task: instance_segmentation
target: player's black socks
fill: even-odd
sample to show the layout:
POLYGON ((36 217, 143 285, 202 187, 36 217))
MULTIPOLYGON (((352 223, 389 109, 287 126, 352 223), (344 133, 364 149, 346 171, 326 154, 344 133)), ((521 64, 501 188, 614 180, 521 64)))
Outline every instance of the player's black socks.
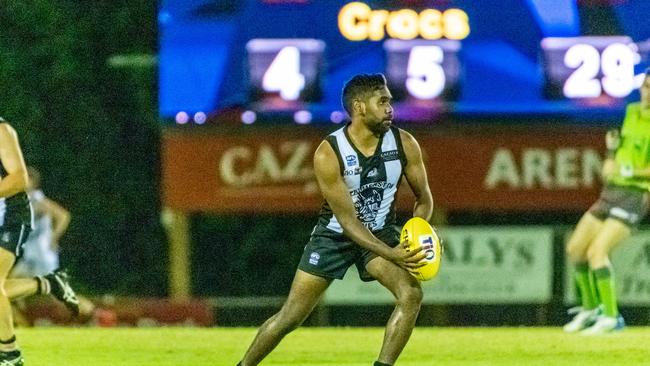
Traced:
POLYGON ((392 366, 392 365, 379 362, 380 361, 375 361, 373 366, 392 366))

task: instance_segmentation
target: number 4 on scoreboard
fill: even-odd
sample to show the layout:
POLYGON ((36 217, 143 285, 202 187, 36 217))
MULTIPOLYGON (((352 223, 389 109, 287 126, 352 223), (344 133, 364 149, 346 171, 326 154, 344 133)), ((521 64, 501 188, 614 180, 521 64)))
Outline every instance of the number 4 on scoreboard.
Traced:
POLYGON ((282 99, 290 101, 298 100, 301 92, 304 88, 305 84, 305 79, 304 75, 300 73, 300 50, 294 46, 288 46, 282 48, 274 59, 269 67, 264 74, 262 82, 262 88, 267 92, 279 92, 282 99))
POLYGON ((280 99, 291 104, 298 104, 318 100, 320 96, 320 80, 322 69, 322 61, 325 44, 322 40, 314 39, 251 39, 246 45, 248 60, 251 96, 253 101, 268 101, 275 103, 280 99))

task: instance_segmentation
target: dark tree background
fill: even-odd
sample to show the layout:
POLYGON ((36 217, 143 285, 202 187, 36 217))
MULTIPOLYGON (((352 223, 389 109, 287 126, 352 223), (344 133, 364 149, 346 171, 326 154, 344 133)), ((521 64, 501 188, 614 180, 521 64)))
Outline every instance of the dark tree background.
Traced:
POLYGON ((72 225, 62 241, 62 263, 75 275, 77 284, 90 293, 106 292, 147 295, 164 295, 166 291, 165 237, 159 223, 159 127, 157 116, 155 63, 144 64, 108 62, 113 55, 156 55, 156 3, 151 1, 117 0, 84 2, 65 0, 0 1, 0 114, 18 130, 27 163, 41 169, 44 190, 50 197, 60 202, 72 212, 72 225))

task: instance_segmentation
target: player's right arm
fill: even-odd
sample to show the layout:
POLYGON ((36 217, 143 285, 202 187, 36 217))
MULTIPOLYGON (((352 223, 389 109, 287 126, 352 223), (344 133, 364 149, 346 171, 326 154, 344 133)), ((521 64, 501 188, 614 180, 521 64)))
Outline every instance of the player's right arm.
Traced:
POLYGON ((358 218, 350 195, 341 175, 338 160, 334 151, 327 141, 323 141, 317 149, 314 156, 314 169, 316 178, 323 197, 327 201, 343 230, 345 235, 362 247, 367 249, 382 257, 395 263, 405 269, 417 268, 421 266, 420 261, 426 255, 420 251, 406 252, 400 245, 392 248, 374 236, 370 230, 364 226, 358 218))
POLYGON ((7 175, 0 180, 0 198, 9 197, 21 192, 24 192, 27 186, 28 178, 27 170, 24 161, 18 140, 17 134, 13 128, 7 123, 0 123, 0 160, 7 174, 7 175))
POLYGON ((620 132, 616 129, 611 129, 607 131, 605 138, 606 141, 607 155, 602 167, 602 175, 605 180, 609 179, 618 169, 618 167, 614 158, 617 150, 620 145, 620 132))
POLYGON ((619 130, 615 129, 609 129, 606 134, 607 157, 603 163, 602 172, 603 178, 607 180, 614 175, 617 174, 623 177, 629 178, 636 177, 634 178, 650 179, 650 166, 643 168, 636 168, 632 169, 632 166, 619 166, 619 164, 615 158, 616 153, 621 146, 621 138, 619 130))

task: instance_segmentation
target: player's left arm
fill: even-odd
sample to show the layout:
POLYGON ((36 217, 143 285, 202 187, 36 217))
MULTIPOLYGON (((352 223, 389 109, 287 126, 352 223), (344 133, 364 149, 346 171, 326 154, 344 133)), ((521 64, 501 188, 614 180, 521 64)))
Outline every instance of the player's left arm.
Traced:
POLYGON ((26 167, 20 147, 17 134, 13 128, 7 123, 0 123, 0 159, 7 175, 0 180, 0 197, 10 197, 18 193, 25 191, 28 180, 28 176, 26 167))
POLYGON ((40 201, 39 208, 43 213, 51 216, 52 220, 52 232, 53 246, 57 246, 60 239, 66 231, 69 225, 71 217, 70 212, 60 204, 48 198, 45 198, 40 201))
POLYGON ((400 136, 407 161, 406 167, 404 169, 404 174, 410 187, 414 194, 416 200, 413 211, 413 217, 420 217, 428 221, 431 220, 433 209, 433 200, 429 185, 421 150, 419 145, 415 138, 409 133, 400 129, 400 136))

